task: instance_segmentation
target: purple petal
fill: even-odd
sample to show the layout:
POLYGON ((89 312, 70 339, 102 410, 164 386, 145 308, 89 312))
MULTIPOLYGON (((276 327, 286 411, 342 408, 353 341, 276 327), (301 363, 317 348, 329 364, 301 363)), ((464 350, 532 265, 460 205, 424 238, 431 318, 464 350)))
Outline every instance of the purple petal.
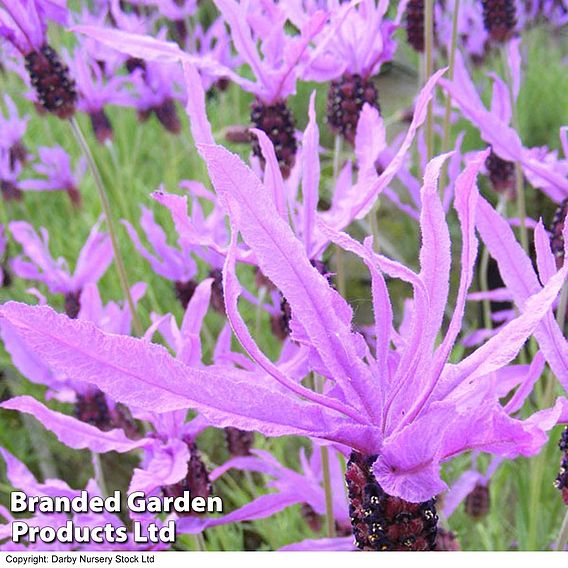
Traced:
POLYGON ((366 407, 366 412, 372 416, 374 404, 378 394, 376 385, 357 354, 351 329, 351 311, 347 304, 329 285, 327 281, 311 264, 300 241, 294 236, 290 228, 279 216, 271 200, 267 200, 264 195, 265 189, 254 174, 238 157, 219 146, 201 146, 200 150, 207 163, 211 179, 233 222, 255 254, 260 269, 280 290, 291 306, 294 320, 300 325, 327 368, 327 376, 332 377, 351 398, 366 407))
POLYGON ((274 387, 273 381, 267 377, 226 367, 201 369, 190 368, 172 357, 165 348, 140 339, 103 333, 90 322, 69 319, 46 306, 36 307, 10 302, 0 307, 0 317, 7 320, 15 327, 28 349, 39 356, 54 370, 95 385, 117 401, 138 408, 161 413, 181 409, 194 408, 212 423, 220 427, 231 426, 246 430, 256 430, 268 436, 304 435, 331 440, 362 448, 376 447, 378 433, 366 426, 359 426, 320 406, 286 395, 274 387))
POLYGON ((74 449, 83 449, 87 448, 94 452, 101 453, 112 451, 123 453, 147 444, 148 440, 144 439, 135 441, 128 439, 122 430, 116 429, 104 432, 95 427, 69 416, 51 410, 30 396, 19 396, 3 402, 0 406, 7 409, 16 410, 30 414, 38 420, 48 429, 53 432, 62 443, 74 449))

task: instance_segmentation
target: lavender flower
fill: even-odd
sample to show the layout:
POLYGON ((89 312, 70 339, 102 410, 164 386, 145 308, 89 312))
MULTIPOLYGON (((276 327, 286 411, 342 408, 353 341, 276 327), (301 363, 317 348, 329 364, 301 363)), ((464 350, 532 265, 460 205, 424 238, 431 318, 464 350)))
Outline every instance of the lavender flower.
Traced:
POLYGON ((36 0, 2 0, 0 12, 0 35, 12 43, 24 56, 26 69, 30 77, 31 82, 37 93, 39 101, 43 108, 63 119, 69 118, 74 114, 77 95, 75 89, 73 80, 69 76, 68 69, 61 61, 59 56, 56 52, 47 42, 46 34, 47 26, 47 18, 55 16, 60 22, 66 11, 54 10, 57 6, 50 3, 41 3, 36 0))
POLYGON ((70 199, 74 206, 79 207, 81 203, 81 195, 79 189, 80 182, 86 170, 86 163, 84 159, 81 159, 73 171, 71 164, 71 158, 63 148, 58 145, 52 148, 46 147, 38 147, 39 162, 33 165, 35 172, 46 177, 43 179, 29 179, 22 181, 19 185, 20 189, 26 191, 66 191, 70 199))
POLYGON ((24 163, 28 160, 28 153, 24 145, 22 140, 27 128, 29 117, 27 116, 20 117, 16 106, 11 98, 5 94, 4 101, 8 115, 0 114, 0 130, 2 133, 2 138, 0 141, 0 149, 9 151, 11 164, 14 168, 17 162, 24 163))
MULTIPOLYGON (((329 23, 315 40, 319 54, 313 57, 310 65, 303 74, 303 79, 321 81, 332 80, 328 93, 328 122, 333 130, 342 135, 353 145, 359 115, 365 102, 379 109, 378 93, 372 79, 380 70, 382 64, 392 59, 397 45, 392 38, 401 14, 395 23, 384 18, 389 2, 370 0, 366 0, 355 7, 350 4, 340 7, 335 3, 330 2, 334 7, 329 23)), ((296 25, 307 24, 307 17, 302 9, 290 7, 288 11, 296 25)))
POLYGON ((13 200, 20 201, 22 198, 22 193, 20 188, 18 179, 22 168, 21 163, 13 161, 11 152, 7 149, 0 148, 0 191, 3 199, 7 201, 13 200))
MULTIPOLYGON (((509 190, 511 166, 506 163, 517 162, 521 165, 524 174, 533 186, 540 189, 556 202, 562 201, 568 194, 568 183, 566 176, 568 165, 554 154, 542 149, 524 147, 519 135, 509 124, 512 116, 511 99, 508 87, 504 81, 495 74, 490 74, 493 81, 493 94, 490 111, 485 108, 467 71, 461 54, 457 53, 455 74, 453 83, 442 79, 441 84, 452 95, 452 100, 460 109, 463 115, 480 130, 481 138, 491 146, 492 156, 487 165, 491 177, 497 185, 509 190)), ((508 43, 508 59, 511 70, 514 99, 518 96, 521 81, 520 66, 519 39, 508 43)))
POLYGON ((106 271, 112 261, 112 249, 109 236, 99 232, 99 222, 92 229, 79 255, 74 272, 71 274, 64 259, 53 260, 48 248, 49 238, 47 230, 41 227, 39 236, 31 225, 23 221, 14 221, 9 224, 9 228, 14 240, 20 244, 27 258, 19 256, 12 260, 11 267, 16 275, 21 278, 39 281, 45 283, 51 293, 63 294, 65 298, 65 310, 69 317, 77 317, 80 309, 79 299, 82 288, 88 283, 98 281, 106 271))
POLYGON ((71 72, 76 80, 77 90, 79 94, 78 108, 89 115, 92 127, 98 142, 102 144, 107 140, 111 140, 113 136, 112 124, 105 111, 105 105, 134 106, 135 102, 135 97, 124 88, 130 82, 130 78, 116 75, 107 77, 97 62, 86 56, 84 49, 78 49, 69 61, 71 72))
MULTIPOLYGON (((296 471, 284 466, 267 451, 253 450, 250 456, 233 458, 213 470, 209 476, 213 483, 231 469, 261 473, 273 478, 267 484, 274 492, 262 495, 241 507, 223 516, 205 519, 201 518, 185 518, 177 523, 178 531, 185 533, 197 533, 213 527, 236 522, 250 521, 265 518, 295 504, 302 504, 302 515, 312 530, 319 533, 321 522, 320 517, 325 515, 326 509, 322 466, 317 445, 308 459, 304 451, 300 451, 301 472, 296 471)), ((343 487, 343 481, 338 451, 332 450, 330 454, 330 473, 333 496, 333 510, 338 534, 350 534, 350 524, 347 500, 343 487)), ((340 536, 337 540, 341 543, 344 539, 340 536)))
MULTIPOLYGON (((243 88, 253 93, 257 98, 251 107, 251 121, 254 127, 266 133, 274 146, 278 162, 284 176, 288 176, 295 161, 297 146, 295 134, 295 120, 286 103, 286 99, 295 92, 296 81, 301 75, 309 60, 308 52, 311 41, 320 33, 327 17, 325 13, 319 11, 302 23, 299 36, 292 36, 286 33, 285 28, 288 17, 283 8, 272 1, 262 4, 250 5, 230 0, 216 0, 216 4, 230 27, 234 45, 241 56, 249 65, 258 81, 252 85, 243 84, 243 88), (259 56, 258 41, 263 57, 259 56)), ((260 145, 253 139, 253 150, 256 155, 261 155, 260 145)))

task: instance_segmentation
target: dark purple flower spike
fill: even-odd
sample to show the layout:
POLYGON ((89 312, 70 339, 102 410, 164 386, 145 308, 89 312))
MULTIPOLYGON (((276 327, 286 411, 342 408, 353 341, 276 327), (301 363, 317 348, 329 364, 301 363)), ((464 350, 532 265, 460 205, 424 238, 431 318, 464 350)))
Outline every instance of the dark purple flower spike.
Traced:
POLYGON ((556 259, 557 268, 560 268, 564 261, 564 254, 565 246, 563 233, 568 213, 568 198, 563 200, 555 212, 554 217, 549 229, 550 235, 550 241, 551 249, 556 259))
POLYGON ((568 427, 566 427, 563 432, 559 444, 559 448, 563 455, 562 455, 559 473, 555 480, 554 485, 561 493, 564 502, 568 507, 568 427))
POLYGON ((513 34, 516 24, 516 11, 515 0, 481 0, 483 8, 483 15, 485 28, 493 41, 501 43, 509 39, 513 34))

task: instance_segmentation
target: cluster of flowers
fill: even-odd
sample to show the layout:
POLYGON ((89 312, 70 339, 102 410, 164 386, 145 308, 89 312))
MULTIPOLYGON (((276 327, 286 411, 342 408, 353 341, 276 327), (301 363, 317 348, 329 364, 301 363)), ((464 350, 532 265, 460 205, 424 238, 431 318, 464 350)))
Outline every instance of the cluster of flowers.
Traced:
MULTIPOLYGON (((44 386, 45 400, 21 395, 2 402, 2 408, 33 415, 67 447, 92 451, 96 475, 87 488, 93 494, 105 493, 98 453, 128 452, 140 459, 129 480, 129 490, 168 496, 209 496, 214 482, 234 469, 268 476, 268 491, 222 516, 143 517, 148 524, 176 518, 178 533, 200 534, 213 526, 265 518, 298 503, 308 528, 318 532, 327 517, 327 537, 286 546, 290 550, 452 550, 459 547, 454 534, 442 523, 464 499, 469 514, 479 518, 487 508, 489 479, 503 461, 539 454, 554 426, 568 422, 568 399, 554 392, 568 389, 568 342, 565 337, 568 187, 568 129, 559 130, 562 153, 524 145, 516 126, 516 102, 522 83, 522 29, 540 22, 555 30, 568 22, 568 11, 557 1, 467 0, 455 1, 433 2, 430 21, 423 0, 410 0, 391 6, 388 0, 216 0, 208 7, 193 0, 95 0, 73 13, 62 0, 0 0, 0 53, 3 71, 17 74, 39 114, 49 113, 79 129, 75 113, 88 115, 97 142, 112 145, 111 105, 135 108, 141 122, 153 116, 174 136, 182 130, 177 100, 185 105, 195 146, 210 176, 210 187, 194 180, 178 180, 181 194, 158 189, 151 197, 170 213, 175 231, 168 234, 145 205, 137 227, 127 221, 114 228, 108 206, 90 233, 71 272, 65 260, 52 258, 47 230, 17 219, 0 226, 1 281, 7 291, 14 279, 43 283, 50 295, 63 295, 65 313, 57 313, 38 289, 30 289, 40 305, 9 302, 0 305, 0 331, 4 345, 21 377, 44 386), (449 54, 453 66, 428 75, 410 111, 400 114, 404 131, 388 142, 375 78, 390 64, 404 41, 441 67, 449 54), (115 231, 123 229, 153 272, 172 283, 171 301, 179 300, 184 314, 180 325, 172 314, 152 314, 144 331, 136 311, 148 290, 144 281, 128 286, 115 231), (373 227, 379 198, 417 226, 419 271, 380 251, 376 231, 359 242, 347 230, 373 227), (250 124, 226 130, 229 140, 252 145, 246 161, 217 142, 207 114, 207 101, 230 87, 252 94, 250 124), (321 147, 314 92, 309 100, 307 127, 299 132, 289 101, 301 81, 327 88, 327 126, 338 139, 329 204, 320 199, 329 153, 321 147), (374 324, 357 326, 342 283, 342 258, 352 253, 370 273, 374 324), (293 436, 311 440, 312 452, 300 451, 301 472, 286 467, 266 450, 256 449, 254 433, 261 437, 293 436), (551 225, 527 218, 522 206, 514 219, 503 213, 523 200, 525 183, 559 206, 551 225), (506 78, 491 72, 493 91, 488 109, 468 71, 499 48, 505 54, 506 78), (486 145, 473 153, 461 152, 461 132, 451 152, 441 131, 445 100, 451 98, 454 109, 445 113, 449 127, 471 123, 486 145), (209 471, 197 438, 207 428, 223 428, 231 459, 209 471), (276 360, 266 355, 239 309, 239 300, 253 309, 280 346, 276 360), (479 237, 500 271, 502 287, 470 292, 475 275, 488 269, 478 258, 479 237), (482 327, 460 338, 468 302, 506 302, 506 309, 490 312, 482 327), (103 303, 98 284, 115 261, 126 301, 103 303), (474 464, 449 490, 442 478, 441 465, 469 451, 474 464), (73 46, 56 50, 48 38, 48 28, 67 32, 73 46), (542 375, 549 392, 541 408, 528 403, 542 375), (500 205, 496 208, 479 193, 477 180, 486 176, 500 205), (204 326, 210 306, 224 322, 216 338, 204 326), (411 287, 413 297, 400 302, 389 289, 396 279, 411 287), (44 403, 52 399, 73 406, 73 413, 57 412, 44 403), (448 217, 455 210, 461 246, 456 248, 448 217), (456 298, 450 301, 452 262, 459 266, 456 298), (475 466, 482 452, 495 457, 484 474, 475 466), (429 128, 444 153, 434 156, 425 131, 429 128), (210 358, 201 347, 204 334, 212 346, 210 358)), ((0 117, 0 180, 3 200, 20 199, 25 191, 64 190, 79 209, 81 181, 89 164, 98 185, 102 184, 90 152, 75 165, 62 147, 40 147, 30 172, 30 152, 23 141, 29 121, 6 94, 7 115, 0 117)), ((0 447, 10 483, 32 495, 79 495, 61 479, 37 480, 21 461, 0 447)), ((567 434, 561 439, 562 469, 550 464, 550 477, 568 500, 567 434)), ((37 515, 33 522, 61 526, 66 515, 37 515)), ((9 537, 12 514, 2 507, 1 539, 9 537)), ((106 545, 68 545, 68 549, 104 549, 106 545)), ((125 520, 109 514, 105 521, 121 528, 125 520)), ((96 516, 83 515, 76 522, 97 525, 96 516)), ((4 549, 26 548, 6 542, 4 549)))

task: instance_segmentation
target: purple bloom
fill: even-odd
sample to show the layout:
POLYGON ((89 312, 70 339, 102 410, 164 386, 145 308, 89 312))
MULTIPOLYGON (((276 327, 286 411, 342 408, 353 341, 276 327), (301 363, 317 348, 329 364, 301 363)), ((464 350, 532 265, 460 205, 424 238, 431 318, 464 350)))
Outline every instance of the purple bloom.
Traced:
POLYGON ((251 92, 263 103, 268 106, 284 100, 295 92, 296 82, 311 59, 309 55, 311 42, 322 30, 328 16, 324 11, 318 11, 304 20, 299 28, 301 34, 294 36, 286 33, 285 27, 288 17, 283 7, 270 0, 263 3, 240 3, 234 0, 215 0, 216 5, 231 29, 231 35, 235 48, 254 73, 256 80, 255 84, 247 83, 241 84, 242 88, 251 92))
POLYGON ((31 225, 23 221, 14 221, 9 224, 9 228, 14 240, 22 246, 25 257, 19 256, 12 260, 11 266, 15 274, 21 278, 39 281, 45 283, 51 293, 59 293, 65 295, 66 311, 71 317, 77 317, 80 308, 79 299, 80 293, 85 284, 97 282, 106 271, 112 261, 112 249, 109 235, 99 232, 99 222, 92 229, 79 255, 74 272, 70 272, 66 262, 63 258, 53 259, 48 249, 49 237, 46 229, 41 228, 39 236, 31 225))
MULTIPOLYGON (((178 239, 178 248, 168 245, 165 231, 155 222, 153 212, 142 205, 142 215, 140 221, 140 225, 145 234, 148 241, 155 250, 156 255, 151 254, 141 241, 134 227, 128 221, 122 221, 138 253, 149 262, 153 271, 163 277, 175 283, 176 291, 185 308, 196 286, 194 278, 197 273, 197 266, 191 255, 194 248, 182 239, 178 239)), ((185 211, 187 211, 187 201, 185 200, 185 211)))
POLYGON ((22 167, 20 162, 14 162, 12 158, 12 152, 8 149, 0 148, 0 190, 3 200, 22 200, 22 193, 20 188, 18 179, 21 172, 22 167))
MULTIPOLYGON (((542 288, 541 283, 548 283, 557 272, 556 259, 551 249, 550 238, 540 220, 535 230, 536 272, 531 261, 515 238, 514 234, 508 223, 484 200, 479 200, 476 224, 482 239, 492 256, 497 262, 501 276, 505 283, 509 294, 506 299, 512 299, 520 310, 525 310, 530 296, 542 288)), ((554 317, 553 312, 549 311, 535 330, 534 335, 538 342, 541 351, 564 389, 568 391, 568 343, 554 317)), ((568 229, 564 228, 564 236, 568 229)))
MULTIPOLYGON (((205 30, 200 24, 196 24, 192 35, 188 39, 189 50, 193 53, 198 54, 203 58, 211 58, 217 61, 224 67, 228 69, 233 69, 242 64, 242 60, 240 56, 232 52, 231 45, 231 38, 221 16, 205 30)), ((219 77, 217 73, 212 74, 203 69, 201 76, 203 88, 207 91, 216 85, 221 90, 226 87, 228 78, 219 77)))
MULTIPOLYGON (((298 472, 284 466, 273 457, 269 452, 261 450, 253 450, 251 456, 237 457, 231 459, 211 472, 210 478, 213 483, 231 469, 261 473, 273 478, 266 485, 276 491, 259 497, 239 508, 223 516, 211 518, 184 518, 177 523, 178 530, 183 533, 193 533, 200 532, 212 527, 231 523, 262 519, 272 515, 292 505, 302 504, 302 515, 311 529, 319 533, 321 521, 320 517, 325 516, 326 510, 323 477, 319 448, 315 446, 309 460, 302 449, 300 453, 300 460, 302 471, 298 472)), ((333 512, 338 533, 350 534, 350 524, 347 499, 343 488, 344 484, 338 452, 333 449, 330 453, 330 474, 333 498, 333 512)))
POLYGON ((0 37, 3 37, 9 41, 24 55, 40 50, 45 45, 47 26, 45 13, 41 10, 41 4, 36 0, 3 0, 0 3, 0 37))
POLYGON ((45 177, 42 179, 28 179, 21 182, 19 188, 25 191, 66 191, 73 205, 79 207, 81 203, 81 195, 79 189, 80 182, 86 170, 86 163, 84 159, 81 159, 73 171, 71 164, 71 158, 63 148, 59 146, 38 148, 39 162, 35 163, 33 167, 35 172, 45 177))
MULTIPOLYGON (((511 101, 508 85, 492 72, 493 92, 490 111, 485 108, 467 71, 462 57, 459 51, 456 55, 456 64, 454 81, 441 80, 441 85, 452 95, 452 100, 460 109, 463 115, 479 129, 482 139, 491 145, 492 151, 501 161, 496 163, 496 170, 497 179, 501 177, 499 169, 504 167, 503 162, 519 162, 526 177, 533 186, 542 189, 553 201, 560 202, 568 196, 568 182, 566 178, 568 156, 565 160, 559 159, 555 154, 539 148, 528 148, 524 147, 518 133, 509 124, 512 116, 511 101)), ((520 65, 519 40, 512 40, 508 45, 508 56, 512 77, 514 99, 518 96, 520 85, 520 65)), ((491 174, 491 161, 488 165, 491 174)), ((561 130, 561 137, 565 136, 561 130)))
POLYGON ((37 93, 39 102, 44 109, 62 119, 70 118, 75 112, 76 94, 73 81, 69 75, 67 67, 63 65, 57 53, 47 42, 46 34, 48 17, 63 23, 66 16, 66 9, 56 2, 39 2, 35 0, 12 0, 8 2, 3 0, 0 9, 0 37, 4 37, 14 45, 22 54, 25 60, 25 67, 29 75, 31 83, 37 93))
POLYGON ((28 152, 23 144, 22 140, 27 128, 29 116, 20 117, 16 106, 11 98, 5 94, 4 99, 7 112, 6 117, 0 112, 0 130, 2 133, 2 137, 0 141, 0 149, 9 150, 12 167, 17 162, 26 163, 28 156, 28 152))
MULTIPOLYGON (((329 2, 331 10, 331 17, 326 27, 315 39, 317 54, 306 69, 303 75, 304 80, 314 80, 320 82, 336 79, 344 74, 357 75, 365 79, 377 75, 383 63, 392 59, 397 46, 392 37, 401 17, 400 9, 394 22, 383 18, 388 8, 388 1, 364 0, 354 7, 350 3, 340 7, 336 2, 329 2)), ((301 6, 292 5, 285 9, 291 20, 298 26, 306 25, 309 19, 308 15, 301 6)))
POLYGON ((132 80, 128 77, 118 76, 106 76, 98 62, 87 56, 83 49, 76 49, 73 59, 69 59, 70 70, 76 81, 77 89, 79 95, 78 108, 89 115, 96 138, 101 143, 113 138, 112 126, 104 108, 107 105, 134 106, 136 101, 132 93, 128 92, 124 87, 132 80))

